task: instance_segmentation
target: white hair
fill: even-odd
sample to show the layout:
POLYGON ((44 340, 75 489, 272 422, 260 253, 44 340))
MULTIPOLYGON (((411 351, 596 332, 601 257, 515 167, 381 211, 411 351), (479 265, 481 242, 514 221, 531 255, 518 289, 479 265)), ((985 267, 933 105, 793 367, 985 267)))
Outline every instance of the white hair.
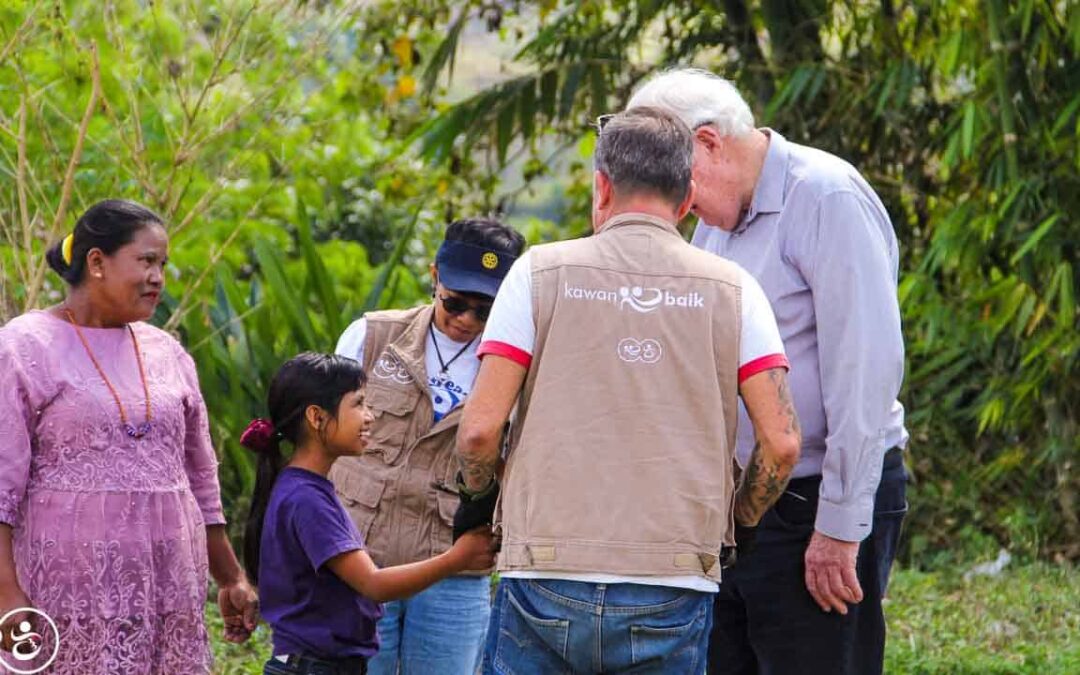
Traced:
POLYGON ((677 116, 692 130, 704 124, 712 124, 722 136, 744 136, 755 129, 753 115, 748 105, 731 82, 704 70, 687 68, 668 70, 654 77, 637 89, 630 99, 627 108, 647 106, 659 108, 677 116))

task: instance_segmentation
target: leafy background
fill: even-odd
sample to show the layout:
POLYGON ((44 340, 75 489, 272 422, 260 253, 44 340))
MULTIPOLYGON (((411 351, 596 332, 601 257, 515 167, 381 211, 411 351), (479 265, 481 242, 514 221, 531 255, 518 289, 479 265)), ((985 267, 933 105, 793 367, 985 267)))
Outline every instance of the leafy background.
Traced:
POLYGON ((620 109, 641 78, 667 65, 698 65, 729 76, 745 92, 761 124, 847 159, 861 169, 885 200, 902 245, 900 296, 909 359, 903 392, 911 431, 911 509, 900 559, 908 567, 931 575, 993 557, 1004 547, 1018 560, 1073 565, 1080 556, 1078 506, 1077 249, 1080 200, 1080 3, 1043 0, 741 0, 669 2, 656 0, 486 1, 113 0, 106 2, 8 0, 0 11, 0 321, 63 297, 59 280, 44 268, 43 250, 70 230, 79 213, 100 198, 122 196, 145 202, 168 219, 172 240, 169 288, 154 322, 176 333, 196 359, 221 461, 221 481, 232 524, 241 524, 253 480, 252 461, 235 442, 240 429, 261 411, 269 377, 282 361, 302 349, 331 350, 343 327, 367 308, 410 305, 427 298, 426 267, 447 221, 468 214, 500 214, 536 242, 586 233, 593 138, 587 123, 593 115, 620 109))

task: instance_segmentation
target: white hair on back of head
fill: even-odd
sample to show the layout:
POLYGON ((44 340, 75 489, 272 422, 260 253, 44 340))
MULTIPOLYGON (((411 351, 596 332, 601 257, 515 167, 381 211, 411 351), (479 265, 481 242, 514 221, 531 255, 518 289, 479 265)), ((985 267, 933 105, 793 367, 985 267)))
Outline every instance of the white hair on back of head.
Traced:
POLYGON ((686 68, 665 71, 649 80, 632 95, 627 108, 647 106, 659 108, 677 116, 692 130, 706 123, 713 125, 722 136, 743 136, 754 130, 754 117, 748 105, 731 82, 705 70, 686 68))

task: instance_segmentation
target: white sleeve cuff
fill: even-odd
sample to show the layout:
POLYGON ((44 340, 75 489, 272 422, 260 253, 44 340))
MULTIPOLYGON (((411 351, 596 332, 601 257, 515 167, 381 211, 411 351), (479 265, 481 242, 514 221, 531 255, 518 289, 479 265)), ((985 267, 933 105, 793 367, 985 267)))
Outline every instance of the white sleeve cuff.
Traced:
POLYGON ((815 529, 823 534, 838 540, 853 542, 859 542, 866 538, 872 531, 874 502, 874 493, 854 499, 848 503, 837 503, 819 500, 815 523, 815 529))

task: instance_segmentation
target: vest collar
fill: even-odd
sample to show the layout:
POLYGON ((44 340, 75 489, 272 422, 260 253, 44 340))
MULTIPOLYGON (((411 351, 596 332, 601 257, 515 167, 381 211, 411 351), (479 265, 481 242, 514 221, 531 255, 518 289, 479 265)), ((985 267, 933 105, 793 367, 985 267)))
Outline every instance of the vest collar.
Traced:
POLYGON ((628 212, 619 214, 610 218, 603 223, 599 229, 598 234, 606 232, 611 229, 626 225, 645 225, 659 228, 680 236, 676 225, 665 219, 649 214, 638 212, 628 212))
POLYGON ((428 337, 428 327, 433 318, 434 308, 433 303, 421 307, 407 327, 389 347, 396 357, 404 364, 419 388, 428 393, 427 379, 425 362, 426 344, 428 337))

